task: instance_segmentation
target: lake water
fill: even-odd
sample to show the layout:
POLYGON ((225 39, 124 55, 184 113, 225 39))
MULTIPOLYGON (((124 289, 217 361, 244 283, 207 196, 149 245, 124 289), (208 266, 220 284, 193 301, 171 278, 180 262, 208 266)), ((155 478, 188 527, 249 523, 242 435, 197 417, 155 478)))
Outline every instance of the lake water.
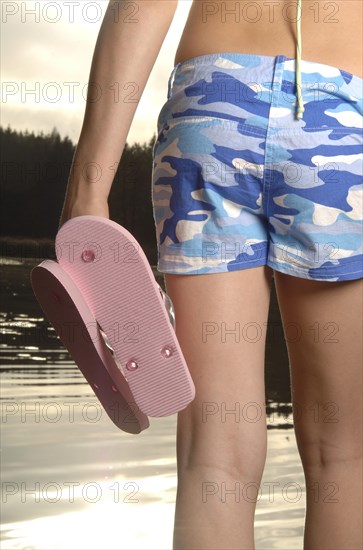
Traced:
MULTIPOLYGON (((128 434, 116 428, 103 410, 87 383, 43 315, 31 290, 29 279, 30 269, 39 261, 3 258, 1 267, 2 283, 1 321, 2 329, 1 403, 2 425, 1 451, 2 463, 2 511, 1 550, 20 549, 85 549, 154 550, 171 549, 177 480, 175 447, 176 415, 162 418, 149 418, 150 427, 137 435, 128 434)), ((278 397, 277 401, 269 400, 268 435, 268 453, 256 510, 255 525, 256 550, 269 549, 302 549, 305 509, 305 483, 292 425, 291 404, 279 398, 289 390, 286 375, 266 391, 278 397)))

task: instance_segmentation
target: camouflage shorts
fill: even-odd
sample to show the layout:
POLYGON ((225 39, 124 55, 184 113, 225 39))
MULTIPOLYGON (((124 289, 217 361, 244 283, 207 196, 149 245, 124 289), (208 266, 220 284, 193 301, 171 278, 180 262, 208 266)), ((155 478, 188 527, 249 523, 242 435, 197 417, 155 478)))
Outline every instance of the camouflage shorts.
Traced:
POLYGON ((310 61, 301 60, 302 96, 305 110, 302 119, 296 119, 295 59, 280 55, 276 57, 237 53, 215 53, 192 58, 176 65, 169 76, 167 99, 160 112, 157 122, 157 137, 153 151, 152 198, 158 248, 158 272, 179 274, 198 274, 230 271, 266 265, 278 271, 307 279, 337 281, 361 278, 363 265, 362 240, 363 126, 363 79, 336 67, 310 61))

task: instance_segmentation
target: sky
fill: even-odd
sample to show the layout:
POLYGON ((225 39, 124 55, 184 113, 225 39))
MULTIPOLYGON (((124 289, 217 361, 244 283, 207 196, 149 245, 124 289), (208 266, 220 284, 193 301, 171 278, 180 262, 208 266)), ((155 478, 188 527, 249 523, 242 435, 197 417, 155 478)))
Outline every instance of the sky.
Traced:
MULTIPOLYGON (((6 128, 9 124, 13 130, 32 131, 37 135, 41 131, 48 135, 55 126, 63 139, 67 134, 74 144, 78 141, 82 125, 86 103, 86 92, 81 90, 87 86, 93 53, 102 20, 109 0, 69 0, 11 1, 1 0, 1 127, 6 128), (74 98, 69 82, 80 82, 81 86, 74 86, 74 98)), ((148 142, 156 131, 156 123, 159 112, 166 99, 168 78, 173 68, 175 53, 193 0, 179 0, 177 10, 137 108, 127 139, 128 144, 148 142)))

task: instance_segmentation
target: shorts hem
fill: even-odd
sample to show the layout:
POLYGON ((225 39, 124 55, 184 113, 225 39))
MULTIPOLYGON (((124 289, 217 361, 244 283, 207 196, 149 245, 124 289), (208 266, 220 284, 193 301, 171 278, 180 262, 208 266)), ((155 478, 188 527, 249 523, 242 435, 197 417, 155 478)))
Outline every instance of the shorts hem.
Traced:
MULTIPOLYGON (((271 260, 262 260, 262 261, 250 263, 228 263, 208 269, 204 267, 187 269, 183 270, 171 269, 158 263, 156 267, 157 271, 161 274, 192 275, 220 273, 249 269, 255 267, 260 267, 265 265, 273 270, 292 276, 300 278, 319 281, 336 282, 347 280, 355 280, 363 278, 363 271, 362 266, 360 269, 343 273, 336 270, 335 266, 328 266, 317 268, 327 273, 312 273, 313 268, 295 268, 285 267, 271 260)), ((351 261, 353 265, 359 262, 351 261)))
POLYGON ((287 266, 284 266, 272 260, 268 260, 267 265, 274 270, 288 275, 311 280, 337 282, 347 280, 355 280, 363 278, 363 269, 362 262, 356 261, 349 262, 349 265, 360 264, 360 268, 356 270, 347 272, 337 271, 336 266, 330 266, 303 268, 295 267, 291 268, 287 266), (326 273, 313 273, 314 268, 325 272, 326 273))
POLYGON ((191 269, 178 270, 176 269, 170 269, 160 263, 157 264, 157 270, 159 273, 183 275, 222 273, 225 272, 237 271, 260 266, 266 265, 267 257, 261 260, 248 263, 245 262, 233 263, 233 259, 230 263, 227 262, 218 266, 208 268, 208 266, 204 266, 199 268, 194 268, 191 265, 191 269))

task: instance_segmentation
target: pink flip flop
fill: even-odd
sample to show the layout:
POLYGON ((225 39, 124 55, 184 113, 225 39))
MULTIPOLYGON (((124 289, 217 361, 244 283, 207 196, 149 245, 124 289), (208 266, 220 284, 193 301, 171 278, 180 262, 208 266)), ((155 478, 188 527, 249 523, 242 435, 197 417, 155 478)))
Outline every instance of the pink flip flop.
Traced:
POLYGON ((130 433, 138 433, 149 426, 148 416, 160 417, 173 414, 185 408, 195 398, 195 388, 175 333, 175 317, 171 300, 158 284, 141 246, 127 230, 115 222, 103 217, 87 215, 70 219, 58 231, 55 242, 57 262, 45 260, 31 271, 31 281, 34 293, 41 307, 111 419, 121 429, 130 433))
POLYGON ((32 270, 31 277, 33 290, 41 307, 65 346, 78 366, 111 419, 119 428, 129 433, 138 433, 149 426, 148 418, 137 406, 125 378, 121 375, 110 349, 107 346, 96 321, 81 293, 67 273, 60 267, 58 263, 51 260, 46 260, 32 270))

